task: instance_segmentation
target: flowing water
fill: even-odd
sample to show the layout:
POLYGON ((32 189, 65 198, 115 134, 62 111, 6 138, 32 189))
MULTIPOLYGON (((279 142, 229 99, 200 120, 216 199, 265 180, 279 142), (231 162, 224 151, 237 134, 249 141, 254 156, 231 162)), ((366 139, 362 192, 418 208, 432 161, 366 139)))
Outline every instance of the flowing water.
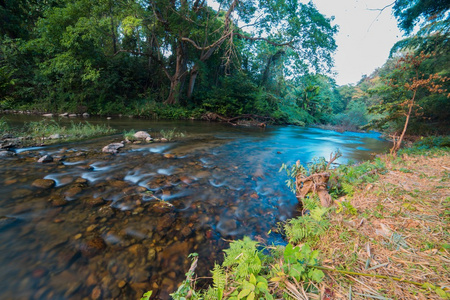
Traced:
MULTIPOLYGON (((344 154, 337 162, 344 163, 348 160, 363 160, 385 150, 389 145, 375 134, 361 133, 340 133, 318 129, 289 126, 276 126, 265 128, 249 128, 202 122, 156 122, 124 118, 110 121, 91 119, 91 123, 105 122, 120 131, 132 129, 154 132, 175 127, 187 135, 174 142, 126 145, 118 155, 101 153, 102 146, 122 139, 121 134, 85 141, 18 150, 16 158, 0 158, 0 299, 137 299, 149 289, 160 299, 166 299, 182 280, 190 264, 189 253, 197 252, 200 258, 197 274, 208 277, 214 261, 220 261, 230 240, 247 236, 264 238, 268 243, 284 243, 282 237, 269 231, 297 213, 298 203, 294 195, 285 185, 286 175, 278 172, 282 163, 293 163, 299 159, 305 163, 317 156, 327 156, 338 147, 344 154), (49 189, 38 189, 31 185, 37 179, 53 179, 57 185, 49 189), (55 157, 55 162, 42 164, 35 161, 45 153, 55 157)), ((13 117, 11 121, 20 124, 23 120, 13 117)))

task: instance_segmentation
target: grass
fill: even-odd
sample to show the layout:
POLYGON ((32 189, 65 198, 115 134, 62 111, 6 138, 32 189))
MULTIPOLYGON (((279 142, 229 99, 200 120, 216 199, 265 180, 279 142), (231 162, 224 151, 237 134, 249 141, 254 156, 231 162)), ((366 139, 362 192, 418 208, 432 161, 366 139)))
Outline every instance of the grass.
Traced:
POLYGON ((450 299, 450 272, 448 268, 450 261, 450 252, 447 246, 450 240, 450 217, 448 213, 450 199, 447 195, 450 188, 450 184, 444 179, 447 175, 446 167, 450 167, 450 152, 448 148, 429 149, 415 148, 402 151, 399 158, 385 156, 369 164, 383 166, 382 171, 369 175, 376 179, 358 179, 354 174, 360 172, 351 168, 362 168, 366 163, 359 166, 349 167, 350 178, 341 178, 341 182, 350 182, 352 197, 345 197, 357 214, 330 213, 330 229, 320 238, 321 242, 315 247, 320 252, 326 268, 348 270, 358 273, 368 273, 372 276, 328 272, 324 284, 328 288, 333 287, 335 299, 348 299, 350 293, 353 299, 367 299, 371 298, 386 299, 450 299), (399 281, 391 277, 403 279, 399 281))
POLYGON ((21 129, 14 129, 9 126, 6 121, 2 119, 0 122, 0 133, 9 133, 15 136, 23 137, 22 142, 23 145, 27 145, 39 143, 51 144, 57 142, 78 140, 103 135, 111 134, 115 132, 115 130, 105 125, 94 125, 86 121, 77 123, 72 121, 69 126, 63 126, 54 120, 49 120, 45 119, 40 121, 26 123, 21 129), (51 136, 55 136, 58 135, 58 138, 50 138, 51 136))
POLYGON ((176 130, 176 128, 172 128, 174 129, 169 129, 165 130, 163 129, 160 131, 161 137, 167 140, 167 141, 171 141, 175 138, 185 137, 185 134, 176 130))

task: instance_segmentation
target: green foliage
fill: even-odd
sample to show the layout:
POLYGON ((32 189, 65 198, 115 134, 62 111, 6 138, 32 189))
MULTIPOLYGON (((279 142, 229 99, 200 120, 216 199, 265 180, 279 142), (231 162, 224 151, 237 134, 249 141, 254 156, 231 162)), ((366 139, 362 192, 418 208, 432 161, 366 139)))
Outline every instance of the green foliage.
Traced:
POLYGON ((284 227, 286 234, 289 240, 293 243, 298 243, 302 241, 307 240, 311 241, 315 240, 327 230, 329 226, 329 221, 324 215, 328 212, 327 208, 317 207, 309 211, 310 213, 300 217, 292 219, 287 222, 284 227))
POLYGON ((260 272, 261 268, 261 261, 260 257, 261 253, 257 249, 258 242, 252 240, 248 237, 244 237, 242 240, 238 240, 231 244, 229 249, 224 250, 225 254, 225 259, 222 265, 225 267, 231 267, 233 272, 238 280, 246 277, 251 274, 256 275, 260 272))
POLYGON ((197 265, 198 258, 198 254, 196 253, 192 253, 188 256, 192 259, 192 263, 191 267, 187 273, 185 274, 186 278, 174 293, 170 294, 171 297, 175 300, 184 300, 189 299, 191 296, 195 299, 199 297, 199 296, 195 290, 192 286, 192 285, 195 281, 193 277, 195 276, 194 271, 197 265))
POLYGON ((10 128, 9 124, 8 123, 3 116, 2 118, 1 116, 0 121, 0 134, 6 133, 10 128))
POLYGON ((172 128, 174 129, 169 129, 165 130, 163 129, 160 131, 161 137, 167 139, 168 141, 172 141, 174 138, 178 138, 186 136, 185 135, 185 134, 176 130, 176 128, 172 128))
MULTIPOLYGON (((40 121, 25 123, 24 129, 22 133, 29 137, 36 139, 47 138, 52 135, 59 134, 61 137, 61 139, 68 140, 74 140, 103 135, 111 134, 115 132, 115 130, 103 124, 101 125, 93 125, 88 122, 78 123, 71 122, 69 126, 61 126, 61 124, 52 119, 50 120, 45 119, 40 121)), ((48 142, 52 142, 49 139, 48 142)))
POLYGON ((129 130, 131 131, 125 131, 123 134, 124 139, 132 142, 136 140, 137 140, 134 136, 134 134, 137 132, 133 129, 129 130))
POLYGON ((145 293, 144 294, 141 298, 140 300, 149 300, 152 295, 153 292, 151 291, 149 291, 145 293))
POLYGON ((336 196, 344 194, 349 198, 351 198, 355 191, 355 187, 359 186, 364 183, 368 183, 373 182, 378 178, 378 174, 386 171, 386 167, 384 162, 379 158, 377 158, 373 161, 368 161, 360 164, 354 165, 341 165, 333 171, 332 175, 330 179, 331 186, 330 193, 336 196))

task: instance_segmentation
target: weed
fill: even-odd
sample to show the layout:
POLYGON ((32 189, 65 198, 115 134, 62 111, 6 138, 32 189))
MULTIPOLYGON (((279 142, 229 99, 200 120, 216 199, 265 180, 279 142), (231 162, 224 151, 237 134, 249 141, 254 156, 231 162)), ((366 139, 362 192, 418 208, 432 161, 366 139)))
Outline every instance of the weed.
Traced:
POLYGON ((129 140, 128 141, 132 142, 137 140, 134 135, 137 132, 133 129, 129 130, 131 131, 124 131, 123 135, 125 140, 129 140))
POLYGON ((175 138, 185 137, 185 134, 176 130, 176 128, 173 129, 165 130, 163 129, 160 131, 161 137, 169 141, 171 141, 175 138))

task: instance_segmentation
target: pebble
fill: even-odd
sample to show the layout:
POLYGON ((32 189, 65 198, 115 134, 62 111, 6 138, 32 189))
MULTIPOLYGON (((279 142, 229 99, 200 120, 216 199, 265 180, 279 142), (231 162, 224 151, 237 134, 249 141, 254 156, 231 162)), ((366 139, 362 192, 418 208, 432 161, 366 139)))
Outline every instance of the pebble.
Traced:
POLYGON ((77 240, 81 238, 82 236, 82 235, 80 232, 78 235, 77 233, 74 237, 75 240, 77 240))
POLYGON ((120 282, 119 280, 118 286, 119 288, 123 288, 126 284, 126 282, 122 280, 120 282))
POLYGON ((86 231, 89 232, 93 231, 96 227, 96 225, 91 225, 87 227, 86 231))
POLYGON ((98 286, 94 287, 94 288, 91 293, 91 298, 94 300, 100 299, 102 293, 100 288, 98 286))

